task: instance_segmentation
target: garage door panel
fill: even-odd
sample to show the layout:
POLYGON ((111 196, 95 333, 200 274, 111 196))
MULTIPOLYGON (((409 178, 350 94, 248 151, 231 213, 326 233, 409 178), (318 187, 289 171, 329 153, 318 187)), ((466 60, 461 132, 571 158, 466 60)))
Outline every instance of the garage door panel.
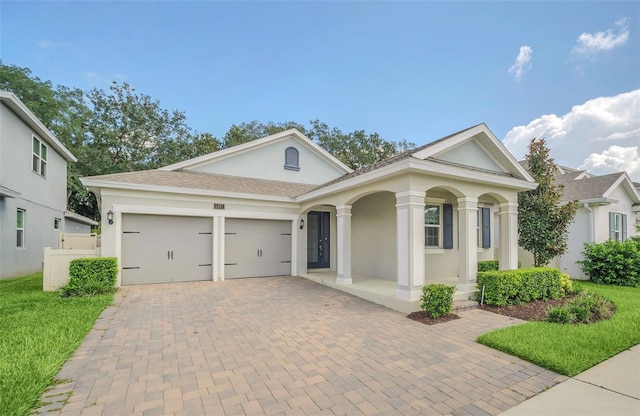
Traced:
POLYGON ((285 275, 289 275, 291 271, 291 221, 242 219, 227 219, 225 223, 225 278, 259 277, 285 275))
POLYGON ((122 267, 122 284, 139 284, 181 281, 212 280, 213 236, 213 218, 201 217, 188 217, 133 214, 124 214, 122 222, 122 267))

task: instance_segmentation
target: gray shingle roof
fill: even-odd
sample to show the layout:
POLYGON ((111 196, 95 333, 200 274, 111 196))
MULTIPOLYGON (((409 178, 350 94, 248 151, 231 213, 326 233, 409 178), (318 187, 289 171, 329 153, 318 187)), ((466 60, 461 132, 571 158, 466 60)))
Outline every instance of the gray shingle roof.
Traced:
POLYGON ((182 171, 171 171, 148 170, 144 171, 110 174, 90 177, 90 179, 108 182, 180 188, 239 193, 284 197, 292 198, 311 191, 319 185, 299 184, 286 182, 213 174, 182 171))
POLYGON ((605 193, 624 173, 619 172, 606 175, 586 177, 579 179, 574 179, 577 175, 573 172, 568 174, 555 176, 556 183, 564 185, 563 200, 567 201, 576 200, 581 200, 603 198, 605 193))

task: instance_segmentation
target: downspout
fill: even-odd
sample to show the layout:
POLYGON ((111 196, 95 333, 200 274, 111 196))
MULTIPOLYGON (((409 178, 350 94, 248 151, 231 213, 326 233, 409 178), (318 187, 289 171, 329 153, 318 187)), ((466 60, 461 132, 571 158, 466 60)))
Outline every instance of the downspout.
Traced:
POLYGON ((590 243, 594 241, 594 227, 593 212, 588 203, 584 203, 584 207, 588 212, 588 241, 586 242, 590 243))

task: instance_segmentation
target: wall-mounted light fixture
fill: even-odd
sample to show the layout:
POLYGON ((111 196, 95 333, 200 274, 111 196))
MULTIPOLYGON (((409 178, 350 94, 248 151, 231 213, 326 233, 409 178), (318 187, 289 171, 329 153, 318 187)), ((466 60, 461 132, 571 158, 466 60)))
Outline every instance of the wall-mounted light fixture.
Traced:
POLYGON ((304 227, 304 223, 305 225, 304 219, 300 219, 299 224, 299 228, 302 230, 304 227))
POLYGON ((107 213, 107 218, 108 222, 110 225, 113 224, 113 216, 114 214, 112 210, 109 210, 107 213))

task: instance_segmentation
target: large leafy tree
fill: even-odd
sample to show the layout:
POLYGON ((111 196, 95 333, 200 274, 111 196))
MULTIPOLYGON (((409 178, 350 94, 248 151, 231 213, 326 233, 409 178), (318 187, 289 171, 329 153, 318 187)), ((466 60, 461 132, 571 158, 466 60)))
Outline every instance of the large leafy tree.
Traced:
POLYGON ((296 128, 331 154, 353 169, 359 169, 386 159, 399 153, 414 148, 416 144, 410 143, 405 140, 398 142, 388 141, 380 137, 378 133, 367 134, 364 130, 357 130, 347 134, 335 127, 331 128, 325 123, 318 120, 312 120, 309 127, 291 121, 278 123, 270 122, 265 123, 255 120, 250 122, 232 126, 224 136, 222 146, 226 148, 270 135, 292 128, 296 128))
POLYGON ((537 189, 518 193, 518 222, 519 246, 533 253, 535 266, 544 266, 553 258, 566 252, 567 246, 568 227, 573 222, 577 208, 577 201, 562 203, 563 186, 555 183, 554 174, 557 169, 544 139, 533 139, 529 146, 529 152, 525 158, 530 174, 538 184, 537 189))

